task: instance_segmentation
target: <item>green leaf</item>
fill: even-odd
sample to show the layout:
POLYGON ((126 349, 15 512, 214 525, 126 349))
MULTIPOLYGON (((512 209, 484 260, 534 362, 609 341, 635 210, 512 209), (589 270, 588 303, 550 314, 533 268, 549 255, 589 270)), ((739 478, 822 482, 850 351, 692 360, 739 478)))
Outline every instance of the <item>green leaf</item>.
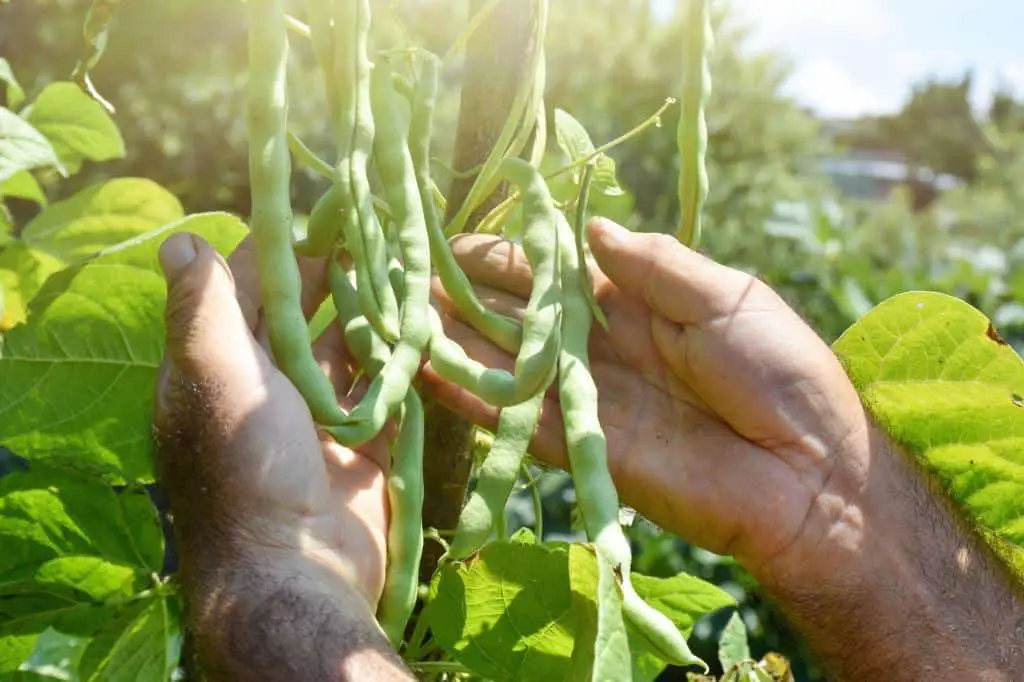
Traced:
POLYGON ((738 612, 734 612, 723 631, 719 640, 718 654, 720 662, 724 670, 728 670, 743 662, 751 660, 751 653, 749 648, 746 627, 738 612))
POLYGON ((186 231, 199 234, 223 253, 229 253, 246 234, 246 226, 233 216, 216 213, 192 216, 111 248, 85 264, 62 271, 50 278, 30 305, 28 321, 7 333, 0 348, 0 443, 29 460, 50 462, 53 466, 84 468, 104 472, 110 481, 152 482, 153 476, 150 454, 154 385, 164 346, 164 310, 166 286, 158 264, 158 248, 174 232, 186 231))
POLYGON ((154 598, 140 601, 125 612, 122 617, 111 622, 97 633, 82 657, 81 678, 92 682, 125 682, 169 680, 180 660, 182 637, 179 606, 176 597, 159 595, 154 598))
POLYGON ((88 188, 63 201, 54 203, 26 226, 21 236, 25 243, 47 252, 69 263, 77 262, 102 250, 146 233, 183 217, 183 210, 177 198, 157 183, 141 178, 120 178, 88 188))
POLYGON ((6 108, 0 107, 0 183, 21 172, 43 167, 54 167, 63 171, 60 161, 52 145, 40 131, 6 108))
MULTIPOLYGON (((559 147, 572 163, 593 156, 596 149, 589 135, 581 124, 564 110, 556 109, 554 113, 556 132, 556 139, 559 147)), ((608 196, 620 196, 624 193, 617 181, 615 161, 610 157, 603 153, 593 161, 595 165, 591 191, 608 196)), ((579 182, 579 170, 573 175, 579 182)))
MULTIPOLYGON (((633 657, 626 646, 628 629, 602 638, 600 647, 593 646, 598 632, 598 594, 601 587, 597 559, 590 546, 559 543, 532 544, 525 536, 518 541, 492 542, 466 563, 445 564, 437 573, 427 616, 436 641, 450 656, 484 678, 495 680, 526 680, 543 679, 590 680, 595 664, 595 650, 602 679, 627 680, 633 669, 643 673, 638 679, 650 680, 665 665, 636 645, 633 657)), ((710 611, 735 603, 728 594, 689 575, 661 579, 632 575, 636 590, 687 632, 695 620, 710 611)), ((613 595, 604 602, 608 609, 614 608, 619 590, 613 572, 609 573, 613 595)))
POLYGON ((10 108, 15 109, 24 101, 25 93, 16 78, 8 60, 0 57, 0 82, 6 85, 6 98, 7 104, 10 108))
POLYGON ((681 574, 668 578, 656 578, 635 573, 630 577, 635 590, 641 597, 659 611, 663 613, 688 637, 691 633, 695 622, 700 618, 719 609, 735 606, 736 602, 733 596, 716 586, 691 575, 681 574))
POLYGON ((78 670, 79 662, 88 643, 87 639, 59 632, 51 627, 47 627, 36 640, 34 649, 26 661, 18 669, 44 679, 61 680, 68 682, 79 682, 78 670))
POLYGON ((1000 337, 983 314, 956 298, 936 293, 907 293, 884 302, 850 328, 833 346, 871 411, 893 439, 914 455, 946 485, 951 494, 982 526, 1018 548, 1024 543, 1024 362, 1000 337))
POLYGON ((21 171, 0 184, 0 198, 11 197, 33 201, 42 206, 47 205, 47 198, 44 191, 34 176, 29 171, 21 171))
POLYGON ((0 311, 0 332, 5 331, 25 321, 28 303, 43 285, 48 277, 66 267, 65 262, 43 251, 32 248, 17 240, 11 240, 0 251, 0 296, 3 300, 3 305, 0 311))
POLYGON ((510 680, 566 679, 573 645, 574 616, 572 612, 568 568, 568 551, 567 547, 503 542, 490 543, 466 564, 448 564, 441 569, 435 597, 429 605, 431 629, 439 645, 455 659, 485 678, 497 681, 510 680))
POLYGON ((114 122, 102 105, 91 98, 72 82, 58 82, 47 86, 33 103, 27 114, 27 120, 51 142, 62 162, 74 173, 85 160, 102 161, 125 157, 124 142, 114 122))
POLYGON ((155 509, 144 492, 127 489, 117 492, 105 484, 42 469, 12 474, 0 480, 0 546, 5 547, 0 562, 0 594, 41 591, 75 601, 105 601, 116 596, 129 596, 147 585, 151 574, 160 570, 163 560, 163 537, 155 509))
POLYGON ((33 654, 43 633, 51 628, 63 633, 80 637, 89 637, 98 628, 117 614, 120 608, 85 602, 70 602, 65 598, 42 594, 27 594, 0 599, 0 679, 10 679, 10 674, 18 670, 33 654))

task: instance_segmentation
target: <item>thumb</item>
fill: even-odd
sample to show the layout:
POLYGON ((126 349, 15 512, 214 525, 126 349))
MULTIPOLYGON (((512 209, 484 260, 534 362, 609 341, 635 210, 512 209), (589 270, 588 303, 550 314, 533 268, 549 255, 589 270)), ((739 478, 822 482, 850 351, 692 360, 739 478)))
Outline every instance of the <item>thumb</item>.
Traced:
POLYGON ((202 238, 186 233, 176 233, 166 239, 158 254, 165 276, 168 289, 165 315, 167 331, 167 359, 176 371, 191 383, 231 384, 240 378, 256 376, 262 354, 251 333, 237 301, 234 279, 226 263, 216 251, 202 238))
POLYGON ((594 257, 603 273, 623 292, 646 302, 654 312, 676 323, 692 323, 727 313, 750 282, 750 276, 719 264, 685 246, 669 235, 654 233, 634 233, 606 219, 596 218, 588 223, 589 244, 594 257))

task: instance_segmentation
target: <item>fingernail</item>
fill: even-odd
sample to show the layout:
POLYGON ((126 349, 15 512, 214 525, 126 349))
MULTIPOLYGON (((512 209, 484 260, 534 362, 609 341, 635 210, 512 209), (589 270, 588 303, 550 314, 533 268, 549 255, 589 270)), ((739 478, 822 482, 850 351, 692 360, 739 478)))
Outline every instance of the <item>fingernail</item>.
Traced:
POLYGON ((604 218, 595 218, 590 223, 590 230, 605 243, 622 243, 628 236, 628 231, 623 227, 614 222, 604 218))
POLYGON ((167 238, 161 247, 159 254, 159 259, 166 278, 171 279, 195 260, 197 251, 191 235, 184 233, 178 233, 167 238))

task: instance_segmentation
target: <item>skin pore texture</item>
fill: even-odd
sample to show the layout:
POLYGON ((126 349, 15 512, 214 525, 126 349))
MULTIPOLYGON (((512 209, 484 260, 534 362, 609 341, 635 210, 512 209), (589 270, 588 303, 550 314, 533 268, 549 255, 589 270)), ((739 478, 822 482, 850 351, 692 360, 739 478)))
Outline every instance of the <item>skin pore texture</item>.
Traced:
MULTIPOLYGON (((609 332, 595 325, 590 338, 592 369, 601 396, 600 417, 608 438, 609 465, 622 498, 654 522, 711 551, 737 556, 806 638, 836 680, 1024 680, 1024 601, 1010 576, 973 529, 960 519, 935 483, 875 426, 831 350, 766 284, 688 250, 667 236, 636 234, 597 219, 588 226, 595 294, 609 322, 609 332)), ((182 556, 182 580, 199 665, 213 680, 411 680, 372 618, 383 581, 387 512, 384 491, 385 442, 381 437, 352 450, 319 435, 302 398, 274 366, 263 329, 253 253, 244 243, 226 264, 199 238, 174 234, 160 253, 168 280, 168 352, 158 388, 156 434, 161 479, 169 497, 182 556)), ((486 307, 520 319, 530 292, 530 266, 520 249, 491 236, 464 236, 452 248, 486 307)), ((314 342, 314 354, 348 410, 366 386, 348 390, 354 371, 336 324, 314 342)), ((439 282, 433 284, 448 335, 484 364, 510 370, 515 359, 461 322, 439 282)), ((448 407, 493 428, 499 411, 433 373, 428 363, 421 374, 426 388, 448 407)), ((530 452, 555 466, 568 466, 557 395, 547 394, 530 452)), ((302 259, 303 309, 311 316, 328 291, 325 263, 302 259)))

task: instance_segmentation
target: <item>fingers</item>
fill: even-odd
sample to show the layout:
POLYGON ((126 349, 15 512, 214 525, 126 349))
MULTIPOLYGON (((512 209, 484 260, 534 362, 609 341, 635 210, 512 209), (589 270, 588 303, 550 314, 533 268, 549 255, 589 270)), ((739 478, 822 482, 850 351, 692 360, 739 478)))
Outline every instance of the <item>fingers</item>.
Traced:
POLYGON ((602 271, 624 293, 644 301, 657 313, 675 322, 687 324, 727 315, 735 310, 749 287, 758 285, 757 280, 741 272, 722 266, 682 245, 671 236, 659 234, 636 234, 604 219, 593 219, 588 226, 591 250, 602 271))
MULTIPOLYGON (((422 374, 428 389, 440 403, 460 416, 493 432, 498 428, 500 410, 487 403, 471 392, 440 378, 428 363, 424 368, 422 374)), ((550 395, 544 401, 538 426, 528 450, 531 454, 555 466, 565 469, 569 467, 565 449, 564 430, 560 408, 557 398, 550 395)))
POLYGON ((474 283, 508 292, 526 300, 530 295, 532 284, 532 272, 525 254, 519 246, 501 238, 485 235, 467 234, 454 238, 451 242, 452 251, 463 270, 474 283))
POLYGON ((252 383, 268 360, 256 343, 236 296, 236 285, 227 264, 211 246, 199 237, 185 233, 171 235, 163 244, 159 254, 168 287, 166 312, 167 334, 167 355, 174 369, 194 384, 209 383, 228 385, 240 381, 252 383))

